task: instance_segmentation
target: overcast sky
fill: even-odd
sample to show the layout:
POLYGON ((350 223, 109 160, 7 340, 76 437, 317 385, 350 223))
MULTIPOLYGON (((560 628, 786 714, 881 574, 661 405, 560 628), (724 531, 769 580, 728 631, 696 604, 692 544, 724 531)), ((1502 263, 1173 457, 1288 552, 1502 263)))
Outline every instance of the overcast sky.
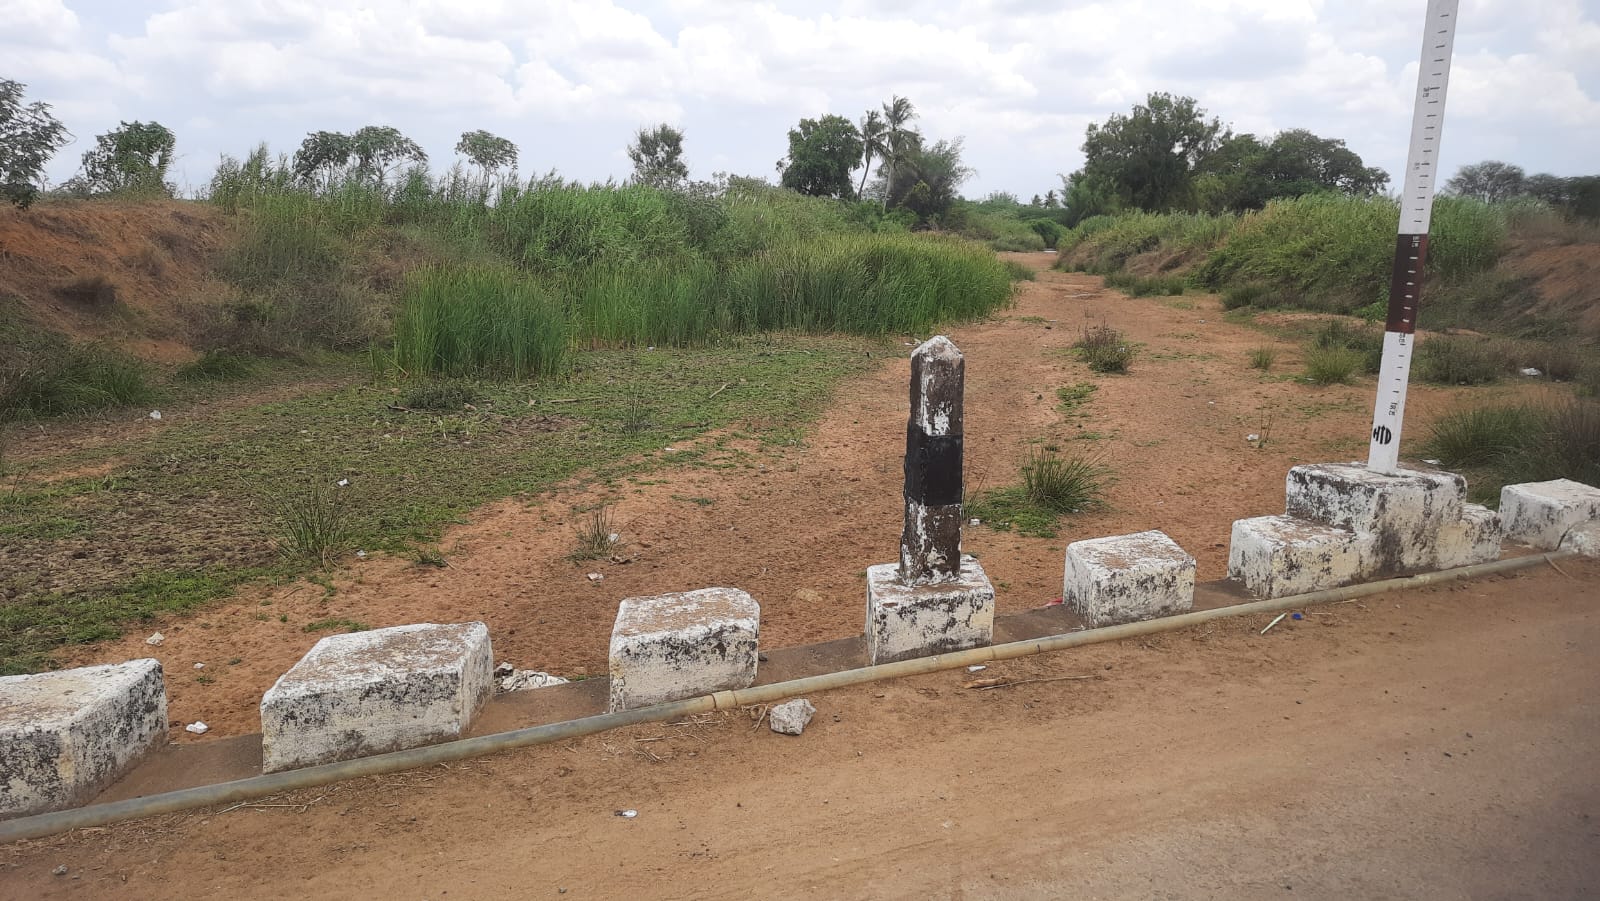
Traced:
MULTIPOLYGON (((178 134, 178 184, 204 185, 222 152, 241 156, 260 140, 291 153, 307 131, 391 124, 420 142, 436 162, 450 162, 460 132, 484 127, 519 144, 524 174, 549 170, 583 180, 622 179, 631 169, 623 149, 638 125, 667 121, 684 129, 687 161, 697 179, 722 171, 771 177, 796 120, 834 112, 854 119, 896 93, 913 99, 928 137, 966 137, 966 161, 979 171, 964 194, 1011 191, 1024 199, 1060 185, 1057 175, 1079 167, 1085 124, 1128 109, 1152 90, 1188 94, 1237 130, 1262 134, 1299 126, 1337 138, 1399 180, 1408 132, 1425 0, 1120 0, 1098 3, 1003 0, 775 0, 549 0, 315 0, 0 0, 0 76, 28 83, 28 99, 48 101, 77 138, 49 168, 55 181, 71 176, 86 145, 120 120, 159 120, 178 134)), ((1564 176, 1600 171, 1600 0, 1463 0, 1442 152, 1444 170, 1491 157, 1564 176)))

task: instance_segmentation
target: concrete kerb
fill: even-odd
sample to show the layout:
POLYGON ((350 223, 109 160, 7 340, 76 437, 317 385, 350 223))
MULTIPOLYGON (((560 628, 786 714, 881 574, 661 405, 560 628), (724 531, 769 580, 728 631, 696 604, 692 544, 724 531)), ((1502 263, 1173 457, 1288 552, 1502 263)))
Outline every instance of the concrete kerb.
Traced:
POLYGON ((589 735, 608 730, 720 710, 730 710, 890 678, 897 678, 1062 650, 1195 626, 1219 619, 1301 608, 1448 581, 1498 574, 1576 556, 1574 551, 1556 551, 1448 570, 1194 612, 1150 620, 889 663, 738 690, 726 690, 691 699, 584 718, 189 789, 0 822, 0 843, 43 837, 76 828, 100 826, 143 817, 253 799, 353 778, 385 774, 589 735))

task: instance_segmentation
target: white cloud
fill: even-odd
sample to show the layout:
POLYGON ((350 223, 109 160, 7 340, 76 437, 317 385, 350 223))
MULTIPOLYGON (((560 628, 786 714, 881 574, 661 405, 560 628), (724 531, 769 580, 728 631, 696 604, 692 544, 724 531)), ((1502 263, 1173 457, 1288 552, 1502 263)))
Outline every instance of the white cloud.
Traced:
MULTIPOLYGON (((583 179, 626 175, 623 145, 637 124, 668 120, 686 127, 688 156, 701 177, 718 168, 766 175, 785 149, 785 132, 799 118, 833 111, 853 118, 895 93, 914 99, 926 131, 939 138, 965 135, 968 160, 981 174, 968 193, 1005 189, 1027 196, 1056 185, 1056 174, 1077 167, 1084 127, 1161 90, 1190 95, 1239 130, 1266 132, 1300 126, 1345 139, 1370 162, 1397 172, 1402 166, 1423 3, 1380 0, 1125 0, 1056 7, 1027 0, 834 0, 641 0, 555 0, 532 5, 506 0, 250 0, 229 3, 139 0, 101 10, 54 0, 0 0, 0 50, 7 76, 30 83, 30 97, 51 101, 77 133, 91 135, 120 119, 155 118, 177 124, 189 180, 199 182, 219 152, 240 153, 261 139, 291 150, 306 131, 381 123, 397 125, 444 160, 462 129, 488 127, 524 145, 525 158, 583 179)), ((1444 158, 1447 167, 1507 153, 1528 169, 1571 173, 1594 168, 1585 150, 1600 137, 1600 21, 1579 0, 1464 1, 1444 158)))

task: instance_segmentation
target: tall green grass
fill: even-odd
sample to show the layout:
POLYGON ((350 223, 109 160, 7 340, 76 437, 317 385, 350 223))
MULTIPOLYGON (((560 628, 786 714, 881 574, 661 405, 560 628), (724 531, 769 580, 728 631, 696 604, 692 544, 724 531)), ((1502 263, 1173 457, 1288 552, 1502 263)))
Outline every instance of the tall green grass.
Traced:
POLYGON ((1424 450, 1447 466, 1465 468, 1472 474, 1473 496, 1493 502, 1504 484, 1567 478, 1590 484, 1600 483, 1600 401, 1587 398, 1571 398, 1549 403, 1518 403, 1463 410, 1442 417, 1432 425, 1424 450))
POLYGON ((68 415, 150 402, 156 393, 146 366, 102 344, 66 344, 19 351, 14 359, 0 362, 0 419, 68 415))
POLYGON ((569 345, 569 328, 558 302, 532 279, 508 268, 466 266, 433 268, 414 273, 403 291, 395 323, 394 355, 396 365, 407 372, 453 375, 486 374, 515 378, 554 375, 562 369, 569 345))

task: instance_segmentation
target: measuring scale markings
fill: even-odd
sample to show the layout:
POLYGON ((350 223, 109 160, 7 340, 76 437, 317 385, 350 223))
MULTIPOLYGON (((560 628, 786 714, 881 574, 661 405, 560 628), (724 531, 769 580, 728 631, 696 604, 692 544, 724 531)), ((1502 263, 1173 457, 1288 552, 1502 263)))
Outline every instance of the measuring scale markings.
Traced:
POLYGON ((1407 164, 1391 278, 1382 357, 1370 436, 1368 469, 1383 473, 1394 473, 1397 469, 1410 366, 1422 286, 1435 184, 1436 152, 1441 131, 1452 55, 1458 0, 1429 0, 1422 48, 1407 164))

